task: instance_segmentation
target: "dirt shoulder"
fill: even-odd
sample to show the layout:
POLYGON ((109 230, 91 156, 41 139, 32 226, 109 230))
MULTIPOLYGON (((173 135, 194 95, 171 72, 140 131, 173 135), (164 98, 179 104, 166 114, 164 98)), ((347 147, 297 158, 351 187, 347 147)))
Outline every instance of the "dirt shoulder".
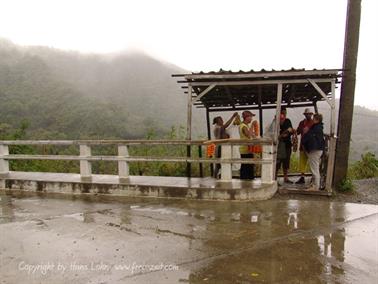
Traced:
POLYGON ((347 193, 335 192, 333 196, 329 197, 315 196, 308 195, 290 194, 284 194, 284 195, 277 193, 274 197, 274 199, 282 199, 286 200, 286 199, 309 200, 327 200, 339 202, 357 203, 364 204, 374 204, 378 205, 378 178, 359 180, 354 181, 355 189, 353 192, 347 193))

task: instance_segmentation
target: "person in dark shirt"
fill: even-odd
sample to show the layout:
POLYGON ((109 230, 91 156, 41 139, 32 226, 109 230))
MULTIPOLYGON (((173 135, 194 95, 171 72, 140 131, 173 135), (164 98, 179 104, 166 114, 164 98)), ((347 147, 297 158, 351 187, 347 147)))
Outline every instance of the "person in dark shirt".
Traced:
POLYGON ((325 143, 323 129, 323 124, 322 122, 323 118, 321 114, 315 114, 313 118, 313 126, 309 130, 303 137, 303 141, 302 143, 305 150, 307 154, 313 181, 314 182, 313 186, 308 189, 312 190, 320 190, 320 169, 319 171, 320 165, 321 157, 325 147, 325 143))
POLYGON ((288 179, 288 171, 290 167, 290 161, 292 144, 291 141, 291 136, 294 132, 291 121, 286 117, 287 111, 285 107, 282 107, 280 117, 280 126, 279 141, 277 157, 276 172, 276 177, 278 172, 282 165, 284 176, 284 183, 294 183, 288 179))
POLYGON ((305 182, 305 177, 304 179, 308 158, 306 152, 303 147, 302 140, 303 142, 303 137, 313 125, 313 119, 312 121, 313 112, 308 108, 306 108, 303 114, 306 117, 300 122, 296 131, 297 135, 301 135, 301 141, 299 149, 300 150, 299 167, 301 173, 301 177, 299 179, 296 183, 299 184, 304 184, 305 182))

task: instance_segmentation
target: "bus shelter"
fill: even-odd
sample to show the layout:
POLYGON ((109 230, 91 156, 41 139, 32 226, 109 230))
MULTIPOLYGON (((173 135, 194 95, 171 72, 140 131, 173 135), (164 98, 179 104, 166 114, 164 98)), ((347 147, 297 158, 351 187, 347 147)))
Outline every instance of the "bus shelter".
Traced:
MULTIPOLYGON (((336 128, 335 90, 343 74, 340 69, 317 69, 309 70, 293 68, 289 70, 275 70, 267 71, 263 69, 259 71, 244 71, 234 72, 221 70, 217 72, 200 72, 188 74, 175 74, 171 76, 180 78, 179 83, 187 95, 187 139, 192 140, 192 111, 193 107, 204 109, 206 114, 207 128, 207 133, 209 140, 211 135, 210 120, 210 112, 219 112, 253 110, 258 110, 261 138, 264 130, 263 111, 269 109, 275 109, 276 116, 276 126, 273 137, 273 141, 276 148, 278 144, 280 111, 283 106, 287 108, 312 107, 318 112, 318 102, 323 101, 327 102, 330 114, 329 131, 326 135, 327 146, 325 154, 326 162, 324 173, 325 187, 329 194, 332 190, 332 186, 336 141, 336 128)), ((274 154, 276 162, 277 150, 274 154)))

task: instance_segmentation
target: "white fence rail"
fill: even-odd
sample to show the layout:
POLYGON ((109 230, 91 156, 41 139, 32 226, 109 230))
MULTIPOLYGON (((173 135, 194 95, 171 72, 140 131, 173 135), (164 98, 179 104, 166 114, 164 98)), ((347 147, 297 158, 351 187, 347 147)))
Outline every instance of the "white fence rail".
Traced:
POLYGON ((118 162, 118 177, 126 180, 129 176, 129 162, 163 162, 186 163, 217 163, 221 164, 221 181, 228 181, 232 179, 231 163, 258 164, 262 165, 262 172, 261 177, 263 183, 269 183, 273 182, 274 173, 273 144, 271 139, 258 138, 249 140, 234 140, 214 141, 214 144, 222 146, 222 157, 218 158, 187 157, 147 156, 129 156, 129 147, 141 145, 148 146, 159 145, 174 146, 172 145, 193 146, 205 147, 210 141, 200 140, 96 140, 41 140, 37 141, 33 140, 22 140, 0 141, 0 178, 6 178, 9 172, 9 160, 47 160, 70 161, 80 161, 80 174, 83 180, 90 180, 92 175, 92 170, 91 163, 94 161, 114 161, 118 162), (57 146, 78 145, 80 152, 79 156, 71 155, 37 155, 15 154, 9 154, 9 147, 16 145, 31 145, 35 146, 42 145, 53 145, 57 146), (233 158, 231 149, 233 145, 262 145, 263 150, 262 157, 246 159, 233 158), (91 147, 99 145, 117 145, 118 149, 118 155, 114 156, 92 155, 91 147))

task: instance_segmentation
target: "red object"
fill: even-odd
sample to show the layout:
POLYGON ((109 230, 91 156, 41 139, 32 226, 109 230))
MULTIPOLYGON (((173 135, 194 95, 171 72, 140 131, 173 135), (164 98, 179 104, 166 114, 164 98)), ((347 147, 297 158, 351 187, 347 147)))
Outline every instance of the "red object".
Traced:
POLYGON ((213 144, 208 145, 207 148, 207 157, 211 158, 212 157, 214 156, 215 152, 216 145, 212 143, 213 144))

